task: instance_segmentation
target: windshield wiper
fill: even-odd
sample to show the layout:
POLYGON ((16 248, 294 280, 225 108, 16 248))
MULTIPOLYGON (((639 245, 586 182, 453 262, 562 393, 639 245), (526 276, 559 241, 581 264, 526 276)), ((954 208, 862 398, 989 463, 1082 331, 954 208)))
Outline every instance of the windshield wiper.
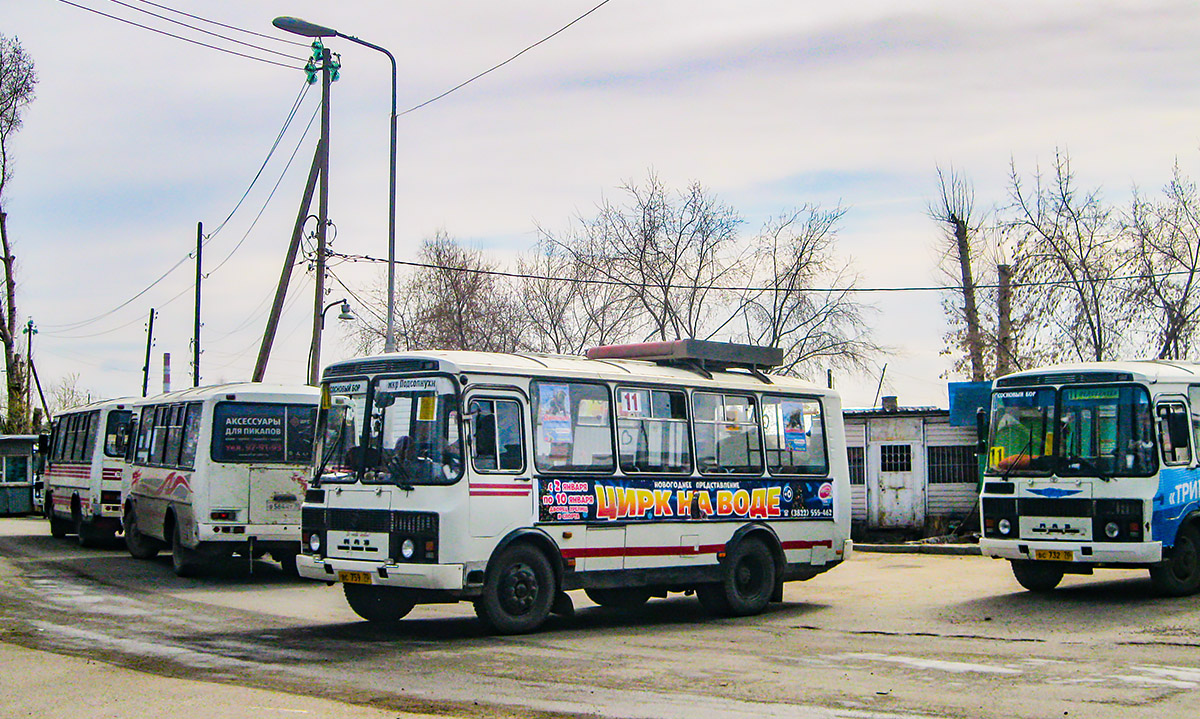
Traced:
POLYGON ((346 430, 347 420, 343 418, 342 425, 339 431, 337 442, 324 455, 314 475, 312 487, 320 487, 320 479, 323 475, 325 469, 332 458, 345 443, 346 430))
POLYGON ((1072 469, 1085 470, 1093 474, 1103 481, 1108 482, 1112 479, 1105 475, 1091 460, 1077 456, 1068 455, 1060 458, 1059 469, 1075 465, 1072 469))

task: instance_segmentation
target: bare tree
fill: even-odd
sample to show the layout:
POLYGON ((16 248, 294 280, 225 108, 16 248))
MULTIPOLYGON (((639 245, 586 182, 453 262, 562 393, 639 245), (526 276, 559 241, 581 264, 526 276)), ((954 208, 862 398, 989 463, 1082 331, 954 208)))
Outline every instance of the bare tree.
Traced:
POLYGON ((69 373, 50 386, 49 409, 52 415, 56 415, 61 412, 78 406, 90 403, 94 395, 91 391, 79 386, 79 373, 69 373))
POLYGON ((1171 182, 1164 188, 1164 196, 1160 202, 1147 201, 1135 194, 1126 227, 1130 240, 1128 249, 1130 262, 1135 278, 1128 289, 1126 318, 1131 325, 1140 324, 1147 327, 1155 356, 1162 359, 1182 359, 1188 357, 1194 348, 1200 315, 1200 204, 1196 184, 1184 175, 1176 162, 1171 182))
POLYGON ((518 273, 523 276, 519 296, 527 321, 523 345, 534 351, 567 354, 581 354, 589 347, 618 343, 627 340, 638 325, 638 306, 624 284, 606 280, 596 281, 593 273, 576 258, 552 241, 543 240, 533 255, 519 261, 518 273))
MULTIPOLYGON (((504 352, 517 350, 526 319, 509 286, 496 273, 498 267, 486 259, 480 251, 464 248, 442 230, 423 244, 420 255, 422 267, 412 272, 397 293, 396 346, 402 349, 451 349, 504 352)), ((368 319, 358 327, 358 347, 364 351, 374 350, 383 340, 384 323, 368 319)))
POLYGON ((696 182, 677 195, 671 197, 655 174, 651 172, 644 186, 627 181, 622 187, 629 200, 623 205, 604 200, 595 219, 580 221, 578 231, 565 236, 546 235, 546 240, 559 246, 593 277, 621 284, 645 314, 644 336, 661 340, 704 336, 715 308, 727 299, 718 288, 737 273, 738 258, 729 254, 735 250, 739 217, 732 207, 722 204, 696 182))
POLYGON ((1015 240, 1013 274, 1015 283, 1014 304, 1018 309, 1013 325, 1023 328, 1024 342, 1021 352, 1040 361, 1105 360, 1114 358, 1121 348, 1122 335, 1117 329, 1120 289, 1116 283, 1123 269, 1119 249, 1120 229, 1111 208, 1103 203, 1097 190, 1083 194, 1077 189, 1068 154, 1056 151, 1052 177, 1046 178, 1039 171, 1034 174, 1032 187, 1028 187, 1012 165, 1010 177, 1011 206, 1007 210, 1006 228, 1015 240))
POLYGON ((951 322, 951 330, 946 337, 956 350, 964 353, 956 364, 956 368, 964 368, 974 382, 984 381, 989 373, 987 368, 985 330, 981 322, 977 297, 977 278, 978 266, 982 259, 982 232, 979 218, 975 217, 973 188, 966 180, 951 170, 948 175, 937 167, 940 193, 936 201, 929 208, 929 215, 944 228, 944 238, 939 244, 941 255, 939 269, 957 284, 957 289, 942 302, 951 322))
POLYGON ((785 360, 782 371, 790 373, 811 373, 822 368, 864 369, 881 348, 872 340, 866 319, 869 308, 852 299, 856 276, 850 271, 848 262, 839 262, 834 253, 837 225, 846 213, 842 207, 826 212, 814 206, 807 206, 769 220, 752 243, 754 262, 749 278, 751 285, 742 291, 739 316, 745 324, 744 340, 753 344, 783 348, 785 360))
POLYGON ((25 359, 17 350, 18 318, 16 297, 15 260, 7 230, 7 217, 4 200, 4 189, 14 173, 10 140, 21 126, 23 112, 34 99, 37 80, 34 64, 17 39, 0 35, 0 251, 4 252, 0 260, 4 274, 4 290, 0 305, 0 344, 3 344, 6 375, 7 407, 5 430, 10 433, 28 431, 28 424, 24 391, 28 371, 25 359))

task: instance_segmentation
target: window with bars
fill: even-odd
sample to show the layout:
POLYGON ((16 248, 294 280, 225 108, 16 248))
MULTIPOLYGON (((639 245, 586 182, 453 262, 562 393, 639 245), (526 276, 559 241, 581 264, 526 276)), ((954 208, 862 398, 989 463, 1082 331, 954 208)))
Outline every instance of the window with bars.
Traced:
POLYGON ((976 483, 978 479, 978 467, 975 452, 975 448, 972 444, 958 446, 933 446, 927 448, 928 468, 928 484, 976 483))
POLYGON ((880 472, 912 472, 912 463, 911 446, 907 444, 900 445, 880 445, 881 457, 880 472))
POLYGON ((865 447, 847 447, 850 481, 850 485, 865 485, 865 447))

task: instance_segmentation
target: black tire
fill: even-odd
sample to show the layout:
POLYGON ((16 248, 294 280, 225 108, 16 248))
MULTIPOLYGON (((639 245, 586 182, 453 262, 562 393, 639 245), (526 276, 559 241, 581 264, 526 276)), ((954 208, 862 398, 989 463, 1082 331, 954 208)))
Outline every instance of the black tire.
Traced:
POLYGON ((201 569, 201 562, 198 552, 183 545, 179 523, 174 523, 172 530, 172 539, 171 543, 172 557, 172 566, 175 574, 180 577, 195 577, 201 569))
POLYGON ((603 607, 626 610, 635 609, 642 606, 649 600, 651 593, 649 589, 641 587, 626 587, 624 588, 597 588, 585 589, 586 596, 596 604, 603 607))
POLYGON ((1031 560, 1010 560, 1013 573, 1019 584, 1028 591, 1040 593, 1046 593, 1055 589, 1061 581, 1064 575, 1063 569, 1056 564, 1031 560))
POLYGON ((1186 596, 1200 591, 1200 534, 1195 525, 1189 525, 1180 528, 1169 557, 1161 564, 1151 567, 1149 571, 1153 584, 1159 593, 1169 596, 1186 596))
POLYGON ((757 538, 749 537, 738 542, 726 556, 724 575, 720 583, 697 586, 697 595, 705 609, 713 614, 732 616, 747 616, 761 613, 767 606, 775 589, 777 570, 773 556, 765 544, 757 538))
POLYGON ((70 532, 70 522, 55 515, 53 508, 53 495, 48 493, 45 497, 44 504, 44 511, 49 523, 51 536, 55 538, 65 538, 70 532))
POLYGON ((555 576, 549 561, 543 553, 529 544, 517 543, 504 548, 494 559, 489 568, 481 597, 475 601, 475 613, 491 630, 501 634, 518 634, 530 632, 541 626, 549 616, 557 591, 555 576))
POLYGON ((76 512, 73 517, 73 532, 76 536, 79 547, 89 548, 96 547, 102 544, 105 538, 105 534, 96 530, 91 522, 84 519, 81 512, 76 512))
POLYGON ((285 575, 295 577, 299 576, 297 565, 298 552, 289 552, 281 551, 279 552, 272 552, 272 558, 279 562, 282 570, 285 575))
POLYGON ((131 506, 125 513, 124 520, 124 539, 126 547, 132 557, 145 560, 152 559, 158 555, 161 545, 159 541, 142 533, 139 528, 136 521, 136 513, 131 506))
POLYGON ((395 624, 409 614, 416 604, 403 590, 392 587, 344 583, 343 587, 346 600, 353 611, 360 617, 370 622, 384 624, 395 624))

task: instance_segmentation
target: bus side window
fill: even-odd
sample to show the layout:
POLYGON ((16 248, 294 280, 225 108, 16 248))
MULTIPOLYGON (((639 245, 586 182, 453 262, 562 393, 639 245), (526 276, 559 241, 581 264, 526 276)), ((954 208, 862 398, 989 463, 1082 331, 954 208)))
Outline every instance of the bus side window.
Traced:
POLYGON ((480 400, 471 401, 470 410, 474 415, 473 430, 473 462, 477 471, 492 472, 521 472, 524 466, 524 452, 522 442, 520 405, 516 401, 500 400, 480 400))
POLYGON ((1191 460, 1190 414, 1186 406, 1180 403, 1165 403, 1158 406, 1161 442, 1164 462, 1171 465, 1189 464, 1191 460))

